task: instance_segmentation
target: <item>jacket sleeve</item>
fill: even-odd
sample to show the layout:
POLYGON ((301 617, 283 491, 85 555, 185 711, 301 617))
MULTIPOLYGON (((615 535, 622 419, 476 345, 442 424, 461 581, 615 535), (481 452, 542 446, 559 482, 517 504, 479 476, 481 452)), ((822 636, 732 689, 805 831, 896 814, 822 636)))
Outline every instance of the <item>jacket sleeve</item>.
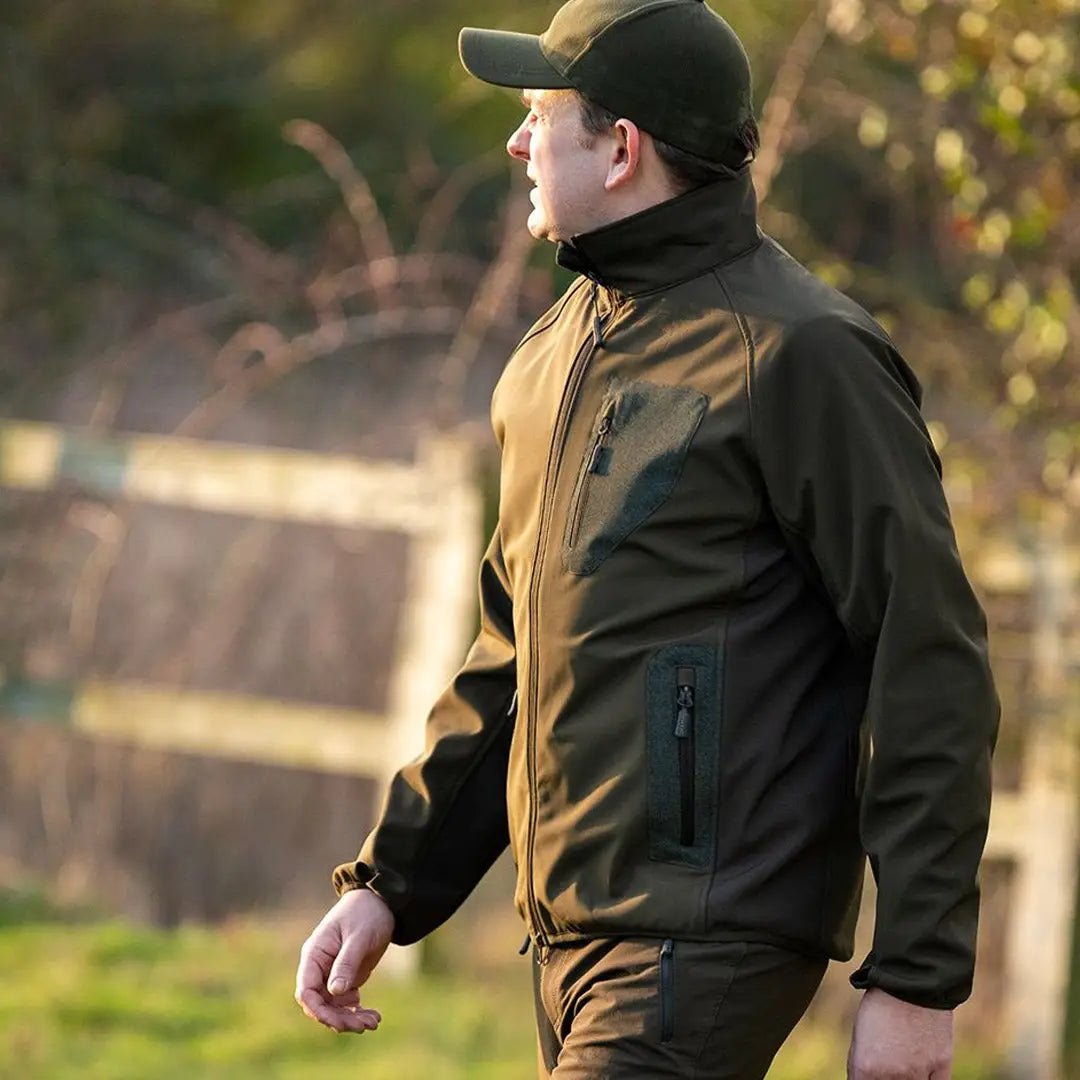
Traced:
POLYGON ((878 987, 899 998, 927 1007, 953 1008, 971 993, 978 912, 977 870, 987 833, 991 787, 991 757, 1000 713, 988 662, 985 618, 962 568, 941 480, 941 466, 920 414, 918 383, 886 337, 869 326, 832 315, 793 329, 751 374, 751 413, 755 445, 773 510, 798 559, 817 572, 854 647, 871 667, 866 717, 873 747, 861 804, 860 835, 879 889, 873 948, 851 981, 858 988, 878 987))
POLYGON ((338 893, 367 886, 386 902, 395 915, 394 943, 410 945, 437 927, 455 911, 509 843, 505 793, 516 686, 512 609, 499 532, 497 528, 480 570, 480 629, 459 672, 434 706, 427 720, 425 752, 394 775, 381 815, 355 861, 337 867, 332 878, 338 893))

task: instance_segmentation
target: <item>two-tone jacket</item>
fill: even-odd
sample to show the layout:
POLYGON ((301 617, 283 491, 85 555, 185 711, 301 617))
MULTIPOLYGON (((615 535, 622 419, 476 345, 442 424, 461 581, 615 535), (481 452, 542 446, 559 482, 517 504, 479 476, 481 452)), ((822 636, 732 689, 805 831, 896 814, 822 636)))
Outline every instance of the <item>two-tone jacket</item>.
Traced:
POLYGON ((518 345, 493 395, 492 418, 501 453, 500 519, 480 570, 480 630, 463 666, 428 718, 426 752, 395 776, 381 817, 357 859, 334 872, 336 888, 371 887, 394 910, 398 943, 419 939, 452 914, 509 841, 517 866, 516 903, 539 949, 589 937, 622 935, 771 942, 813 955, 849 958, 866 855, 879 885, 873 950, 852 980, 919 1004, 951 1008, 970 993, 978 907, 976 873, 986 834, 998 706, 988 665, 985 619, 961 566, 933 445, 920 414, 919 384, 882 328, 856 304, 822 283, 758 230, 750 178, 745 172, 561 245, 560 261, 583 274, 518 345))

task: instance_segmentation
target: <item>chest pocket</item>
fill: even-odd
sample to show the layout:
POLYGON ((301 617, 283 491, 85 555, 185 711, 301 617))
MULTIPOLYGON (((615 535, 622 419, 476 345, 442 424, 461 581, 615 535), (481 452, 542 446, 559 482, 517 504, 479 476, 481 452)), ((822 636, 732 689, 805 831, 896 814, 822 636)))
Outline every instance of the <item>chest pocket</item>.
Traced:
POLYGON ((687 451, 706 410, 709 398, 688 387, 656 384, 644 381, 622 382, 612 382, 593 423, 590 442, 578 474, 564 536, 563 557, 565 569, 579 576, 593 573, 616 547, 664 503, 678 480, 687 451))

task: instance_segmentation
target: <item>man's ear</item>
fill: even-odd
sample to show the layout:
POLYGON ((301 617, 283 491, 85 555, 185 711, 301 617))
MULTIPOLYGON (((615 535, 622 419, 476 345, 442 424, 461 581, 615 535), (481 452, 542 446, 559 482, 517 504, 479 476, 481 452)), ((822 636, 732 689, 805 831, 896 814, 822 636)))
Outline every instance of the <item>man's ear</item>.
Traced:
POLYGON ((641 132, 635 123, 624 118, 617 121, 613 130, 614 142, 609 165, 609 171, 605 181, 606 190, 613 191, 629 183, 638 172, 641 165, 641 132))

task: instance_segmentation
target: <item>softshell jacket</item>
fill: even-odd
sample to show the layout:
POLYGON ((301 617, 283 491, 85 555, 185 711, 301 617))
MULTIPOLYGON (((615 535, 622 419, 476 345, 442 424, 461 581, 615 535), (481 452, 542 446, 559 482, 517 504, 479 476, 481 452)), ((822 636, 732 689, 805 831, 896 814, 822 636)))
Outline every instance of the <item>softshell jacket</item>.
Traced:
POLYGON ((395 776, 383 813, 357 859, 334 871, 338 891, 366 885, 396 914, 396 942, 412 943, 449 917, 509 842, 517 865, 516 903, 538 949, 589 937, 625 935, 770 942, 814 955, 849 958, 866 855, 879 887, 874 948, 852 981, 923 1005, 950 1008, 970 993, 978 907, 976 872, 985 840, 998 706, 988 665, 985 620, 960 563, 934 449, 919 411, 919 384, 881 327, 857 305, 819 281, 757 229, 753 189, 745 171, 560 246, 559 259, 582 275, 520 343, 494 392, 491 417, 501 452, 500 517, 480 571, 481 629, 459 673, 428 717, 426 752, 395 776))

